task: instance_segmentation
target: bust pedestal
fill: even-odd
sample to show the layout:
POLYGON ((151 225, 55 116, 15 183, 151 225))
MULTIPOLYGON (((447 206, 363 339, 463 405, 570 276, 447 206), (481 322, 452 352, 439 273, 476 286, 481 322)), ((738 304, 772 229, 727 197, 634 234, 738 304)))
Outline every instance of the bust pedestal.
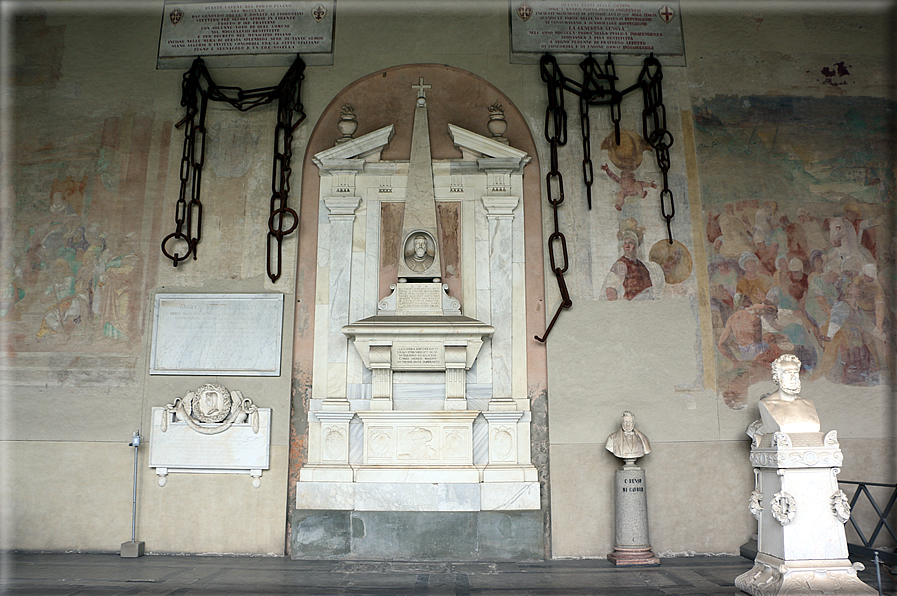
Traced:
POLYGON ((638 566, 659 565, 659 559, 653 552, 649 543, 648 530, 645 474, 644 470, 627 462, 623 469, 617 470, 615 476, 615 533, 614 552, 607 555, 607 559, 618 566, 638 566))
POLYGON ((772 596, 817 593, 857 596, 877 593, 859 580, 855 571, 863 566, 849 562, 844 526, 850 514, 847 498, 839 489, 836 478, 842 458, 835 430, 824 434, 820 432, 754 434, 751 455, 757 484, 751 498, 751 511, 758 520, 758 552, 752 569, 736 578, 735 585, 743 591, 758 596, 772 596))

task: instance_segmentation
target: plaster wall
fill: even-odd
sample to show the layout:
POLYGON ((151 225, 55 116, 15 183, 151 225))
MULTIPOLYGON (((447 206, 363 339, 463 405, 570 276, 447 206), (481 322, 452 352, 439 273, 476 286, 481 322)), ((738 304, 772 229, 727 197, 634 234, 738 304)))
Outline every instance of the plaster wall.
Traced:
MULTIPOLYGON (((286 516, 290 475, 303 458, 305 429, 298 423, 290 436, 291 404, 304 418, 301 380, 311 369, 310 354, 294 350, 289 338, 313 330, 300 301, 314 301, 314 267, 295 234, 284 241, 284 276, 274 285, 264 275, 264 236, 269 190, 272 110, 243 114, 213 105, 203 195, 206 211, 199 259, 174 268, 159 255, 159 241, 173 229, 182 141, 179 70, 154 69, 163 2, 120 3, 102 12, 93 4, 34 2, 10 36, 15 59, 7 71, 14 118, 4 123, 11 158, 4 215, 4 260, 11 254, 21 269, 31 230, 47 224, 54 180, 88 177, 78 221, 105 235, 111 258, 135 255, 120 268, 119 304, 128 314, 123 337, 58 333, 36 337, 49 304, 39 300, 52 285, 44 272, 55 260, 27 261, 36 277, 16 279, 28 300, 4 316, 2 451, 3 549, 115 551, 130 536, 131 432, 149 428, 149 411, 210 380, 241 391, 261 407, 272 407, 272 466, 255 490, 245 476, 172 475, 166 488, 158 487, 141 448, 138 535, 151 552, 283 553, 289 540, 286 516), (285 299, 282 375, 276 378, 159 377, 147 375, 155 292, 283 292, 285 299)), ((713 376, 715 338, 703 326, 705 288, 693 272, 687 297, 642 303, 599 301, 604 264, 617 245, 599 246, 595 237, 611 238, 616 225, 609 195, 599 193, 595 210, 586 212, 578 178, 581 155, 573 116, 570 143, 560 161, 567 178, 567 200, 561 212, 573 261, 568 278, 575 306, 562 313, 547 343, 549 420, 537 423, 535 451, 548 451, 550 480, 543 486, 549 551, 554 557, 602 557, 613 549, 612 469, 619 463, 602 446, 625 408, 635 411, 637 427, 652 439, 653 452, 642 460, 649 486, 650 537, 657 553, 735 552, 755 529, 746 507, 752 479, 744 428, 756 417, 756 399, 773 386, 766 380, 749 385, 745 408, 733 409, 724 403, 713 376)), ((886 98, 892 95, 893 14, 879 3, 855 3, 840 13, 828 3, 806 1, 779 9, 774 2, 704 2, 682 1, 687 67, 664 69, 664 92, 676 141, 672 155, 677 204, 676 237, 693 249, 703 244, 701 180, 720 173, 688 144, 694 107, 719 96, 791 96, 813 98, 886 98), (851 75, 825 75, 840 62, 851 75)), ((301 97, 308 117, 294 135, 294 156, 302 155, 311 132, 335 95, 359 78, 388 67, 411 63, 447 64, 482 77, 512 99, 530 127, 544 175, 550 157, 542 133, 546 99, 537 65, 509 65, 507 3, 496 1, 457 6, 440 2, 346 2, 339 3, 332 66, 308 66, 301 97)), ((841 479, 895 482, 894 398, 887 384, 859 388, 822 380, 804 383, 804 395, 815 399, 824 428, 837 428, 846 457, 841 479)), ((218 84, 251 88, 277 83, 283 69, 221 69, 212 73, 218 84)), ((546 276, 544 301, 532 305, 548 322, 560 300, 552 274, 546 276)), ((299 206, 302 159, 294 157, 292 207, 299 206)), ((639 69, 618 68, 621 81, 632 81, 639 69)), ((787 196, 774 195, 783 211, 796 209, 787 196)), ((544 230, 551 230, 551 210, 543 205, 544 230)), ((605 130, 609 121, 596 113, 594 124, 605 130)), ((579 69, 571 63, 563 71, 574 78, 579 69)), ((626 105, 627 119, 641 106, 626 105)), ((577 111, 568 93, 569 114, 577 111)))

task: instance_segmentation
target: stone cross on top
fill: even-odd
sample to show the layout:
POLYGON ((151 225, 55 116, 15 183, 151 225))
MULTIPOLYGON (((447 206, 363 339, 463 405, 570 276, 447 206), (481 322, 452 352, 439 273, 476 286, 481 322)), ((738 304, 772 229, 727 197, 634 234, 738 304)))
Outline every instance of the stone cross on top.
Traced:
POLYGON ((411 88, 418 90, 418 104, 422 106, 425 102, 425 90, 432 88, 432 85, 424 83, 424 78, 420 76, 418 85, 411 85, 411 88))

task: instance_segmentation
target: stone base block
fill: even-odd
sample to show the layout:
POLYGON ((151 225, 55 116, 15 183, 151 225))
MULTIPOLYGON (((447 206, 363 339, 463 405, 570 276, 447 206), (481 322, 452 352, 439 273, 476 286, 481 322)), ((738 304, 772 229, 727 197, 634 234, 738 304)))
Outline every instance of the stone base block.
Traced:
POLYGON ((354 479, 354 471, 349 465, 339 465, 311 464, 300 469, 300 481, 351 483, 354 479))
POLYGON ((540 487, 538 482, 472 483, 365 483, 309 482, 300 481, 296 486, 296 508, 302 510, 415 511, 489 511, 540 510, 540 487))
POLYGON ((378 466, 362 465, 356 468, 355 478, 356 483, 478 483, 480 479, 480 471, 472 465, 466 466, 445 466, 430 468, 403 466, 378 466))
POLYGON ((861 581, 857 576, 857 569, 862 570, 863 566, 858 563, 853 565, 846 559, 786 561, 760 552, 757 556, 753 568, 735 579, 736 588, 754 596, 795 596, 813 593, 818 594, 852 596, 876 595, 879 593, 861 581))
POLYGON ((532 561, 545 559, 542 518, 542 511, 484 512, 419 512, 295 510, 293 520, 291 558, 298 559, 468 560, 494 561, 499 560, 532 561))
POLYGON ((123 558, 136 558, 144 555, 145 551, 145 542, 141 541, 133 542, 135 541, 129 541, 121 544, 121 549, 120 556, 123 558))
POLYGON ((652 548, 631 549, 616 547, 613 553, 607 555, 607 559, 617 566, 656 566, 660 564, 660 560, 653 552, 652 548))

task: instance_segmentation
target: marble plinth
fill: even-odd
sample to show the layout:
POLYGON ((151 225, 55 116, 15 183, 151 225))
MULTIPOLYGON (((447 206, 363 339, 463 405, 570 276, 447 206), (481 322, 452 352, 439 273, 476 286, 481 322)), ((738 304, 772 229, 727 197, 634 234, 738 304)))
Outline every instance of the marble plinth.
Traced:
POLYGON ((300 510, 386 511, 516 511, 540 509, 540 490, 538 482, 470 483, 431 482, 423 483, 399 482, 395 483, 379 482, 312 482, 302 481, 296 484, 296 506, 300 510))
POLYGON ((750 500, 750 510, 758 521, 758 551, 753 569, 734 580, 738 588, 755 596, 778 596, 817 593, 857 596, 877 593, 857 579, 856 569, 849 560, 844 525, 851 515, 847 498, 837 485, 837 476, 842 458, 835 431, 824 434, 820 432, 790 433, 778 432, 754 435, 750 459, 754 466, 756 485, 750 500))
POLYGON ((357 466, 355 482, 478 482, 480 477, 479 471, 473 464, 472 427, 473 421, 478 415, 479 411, 437 411, 427 412, 405 411, 372 411, 357 412, 364 425, 364 448, 363 465, 357 466))
POLYGON ((606 557, 617 566, 658 565, 660 560, 653 552, 649 543, 647 509, 645 471, 639 468, 624 468, 615 472, 615 533, 614 552, 606 557))
POLYGON ((875 595, 879 593, 861 581, 857 576, 857 571, 865 568, 860 562, 852 565, 848 559, 837 560, 833 559, 816 560, 788 561, 758 552, 753 568, 735 579, 735 586, 741 590, 754 596, 800 596, 811 594, 862 596, 867 595, 875 595))

